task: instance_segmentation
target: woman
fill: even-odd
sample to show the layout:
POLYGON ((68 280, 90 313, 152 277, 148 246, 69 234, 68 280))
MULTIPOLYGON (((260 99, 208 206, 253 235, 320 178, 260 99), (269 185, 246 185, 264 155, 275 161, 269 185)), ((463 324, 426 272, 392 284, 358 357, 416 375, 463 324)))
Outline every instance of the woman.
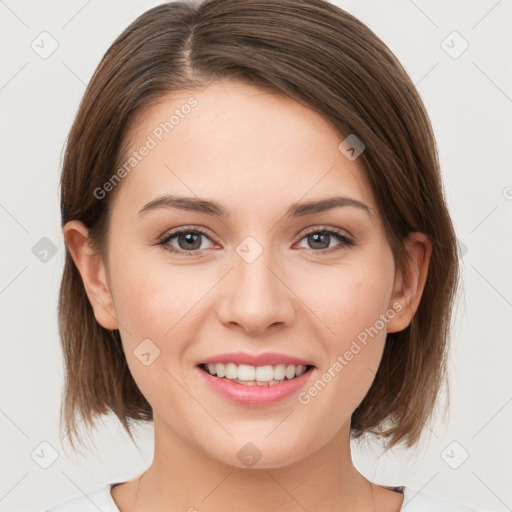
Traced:
POLYGON ((93 503, 104 511, 216 510, 278 511, 468 511, 467 507, 436 500, 405 486, 384 487, 367 480, 352 464, 349 439, 369 435, 381 437, 389 448, 398 444, 414 446, 433 410, 443 380, 452 307, 458 278, 456 239, 443 195, 434 137, 426 111, 409 77, 389 49, 360 21, 324 0, 207 0, 197 4, 178 2, 153 7, 133 22, 108 49, 88 87, 68 139, 62 177, 62 228, 68 251, 61 288, 59 314, 67 377, 62 417, 74 448, 77 416, 93 427, 95 416, 113 411, 130 435, 131 421, 153 421, 156 449, 151 466, 136 479, 108 484, 90 494, 51 508, 51 512, 85 510, 93 503))

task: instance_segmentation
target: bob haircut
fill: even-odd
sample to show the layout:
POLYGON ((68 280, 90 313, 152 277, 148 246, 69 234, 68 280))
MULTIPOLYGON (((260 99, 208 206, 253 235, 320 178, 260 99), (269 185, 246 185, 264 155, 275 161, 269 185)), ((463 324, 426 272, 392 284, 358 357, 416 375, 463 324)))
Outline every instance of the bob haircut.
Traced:
MULTIPOLYGON (((408 270, 404 241, 409 233, 419 231, 427 234, 433 246, 428 275, 420 304, 409 326, 400 332, 388 333, 381 363, 370 389, 351 417, 351 434, 354 439, 368 432, 386 441, 386 450, 400 442, 410 447, 418 442, 423 428, 432 415, 446 375, 447 354, 453 304, 459 277, 457 242, 445 201, 435 138, 425 107, 411 80, 393 53, 367 26, 342 9, 324 0, 210 0, 191 2, 170 2, 151 8, 132 22, 107 50, 88 85, 66 142, 61 181, 61 224, 78 219, 89 229, 89 241, 107 262, 106 243, 109 226, 109 205, 122 184, 100 198, 94 193, 110 179, 126 157, 131 131, 145 111, 171 92, 204 87, 221 79, 235 80, 286 96, 319 113, 340 132, 340 142, 352 133, 366 146, 358 159, 377 204, 399 273, 408 270)), ((65 385, 61 405, 60 427, 65 429, 75 450, 74 437, 82 442, 75 420, 78 415, 91 428, 96 417, 113 411, 133 441, 131 421, 152 421, 152 408, 140 391, 129 371, 118 330, 105 329, 96 321, 79 273, 67 248, 58 304, 59 328, 65 364, 65 385)))

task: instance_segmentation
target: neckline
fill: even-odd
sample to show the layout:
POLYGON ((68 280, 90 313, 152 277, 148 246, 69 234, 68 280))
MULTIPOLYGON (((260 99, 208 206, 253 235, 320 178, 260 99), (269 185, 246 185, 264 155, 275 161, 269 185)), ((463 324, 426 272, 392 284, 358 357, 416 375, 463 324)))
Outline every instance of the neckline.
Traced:
MULTIPOLYGON (((405 502, 406 494, 406 488, 404 485, 398 486, 387 486, 376 484, 374 484, 385 489, 400 493, 403 497, 402 504, 399 511, 401 511, 405 502)), ((115 512, 120 512, 118 507, 113 497, 111 492, 114 487, 121 484, 126 483, 127 482, 116 482, 114 483, 106 484, 106 486, 108 493, 109 500, 111 505, 115 506, 115 512)))

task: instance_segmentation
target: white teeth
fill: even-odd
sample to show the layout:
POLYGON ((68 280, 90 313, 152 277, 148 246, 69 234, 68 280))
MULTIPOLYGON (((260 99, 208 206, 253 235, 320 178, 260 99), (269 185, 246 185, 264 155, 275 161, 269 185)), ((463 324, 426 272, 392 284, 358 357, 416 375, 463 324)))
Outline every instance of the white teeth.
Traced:
POLYGON ((233 381, 242 384, 252 386, 256 385, 263 386, 279 384, 282 381, 277 380, 273 380, 268 382, 250 381, 238 380, 233 381))
MULTIPOLYGON (((246 365, 239 365, 238 368, 237 377, 234 377, 242 380, 247 381, 251 381, 255 380, 256 371, 254 366, 246 365)), ((263 379, 259 379, 257 380, 261 380, 263 379)))
MULTIPOLYGON (((256 378, 255 380, 259 381, 268 382, 272 380, 274 375, 274 370, 272 366, 269 365, 267 366, 256 367, 256 378)), ((255 379, 251 379, 249 380, 253 380, 255 379)))
POLYGON ((282 380, 285 378, 286 374, 286 366, 283 364, 274 367, 274 379, 277 380, 282 380))
POLYGON ((228 379, 237 379, 238 377, 237 367, 238 366, 233 363, 228 363, 226 366, 226 370, 225 377, 228 379))
POLYGON ((292 379, 301 375, 306 371, 306 366, 302 365, 286 365, 282 364, 273 366, 269 365, 255 367, 255 366, 243 364, 239 365, 232 363, 222 364, 224 363, 206 364, 207 371, 212 375, 219 377, 223 377, 243 384, 254 385, 274 385, 286 379, 292 379))
POLYGON ((214 365, 211 365, 215 367, 214 374, 215 374, 219 377, 225 377, 226 373, 225 365, 221 363, 218 363, 214 365))

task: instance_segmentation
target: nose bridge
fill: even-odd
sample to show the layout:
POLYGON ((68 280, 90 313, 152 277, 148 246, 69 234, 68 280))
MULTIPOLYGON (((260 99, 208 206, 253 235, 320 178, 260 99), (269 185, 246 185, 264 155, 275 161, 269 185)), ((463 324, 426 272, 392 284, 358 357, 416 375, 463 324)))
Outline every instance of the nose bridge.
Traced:
POLYGON ((223 324, 236 323, 244 327, 246 331, 256 334, 277 323, 289 323, 292 319, 294 311, 290 293, 279 277, 278 265, 270 247, 264 247, 252 237, 247 237, 236 247, 236 251, 233 255, 233 267, 228 285, 229 289, 220 309, 223 324))

